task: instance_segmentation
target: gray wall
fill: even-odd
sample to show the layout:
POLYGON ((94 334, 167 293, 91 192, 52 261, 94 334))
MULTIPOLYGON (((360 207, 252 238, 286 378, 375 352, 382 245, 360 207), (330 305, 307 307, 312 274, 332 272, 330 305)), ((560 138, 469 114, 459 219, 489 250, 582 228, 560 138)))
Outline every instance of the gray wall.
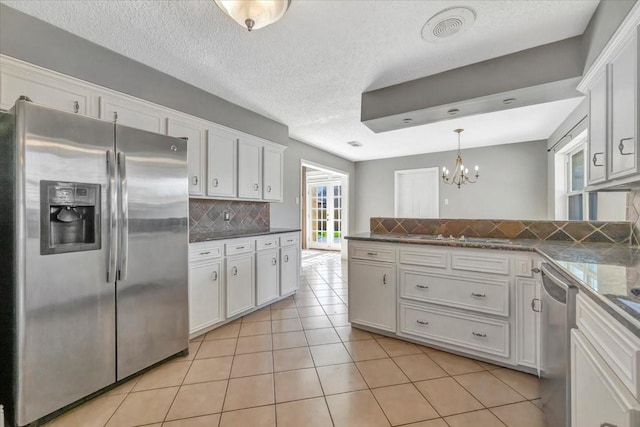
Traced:
MULTIPOLYGON (((546 193, 547 169, 546 140, 463 150, 461 155, 468 166, 478 164, 480 168, 480 177, 477 183, 464 185, 461 189, 440 183, 440 218, 510 219, 547 219, 547 198, 546 193), (449 206, 444 206, 444 199, 449 199, 449 206)), ((398 170, 446 166, 452 170, 456 154, 455 151, 444 152, 370 161, 357 162, 355 168, 356 178, 355 191, 356 219, 354 232, 369 231, 369 218, 373 216, 394 216, 394 171, 398 170)))
POLYGON ((588 70, 611 37, 637 1, 635 0, 602 0, 599 4, 586 29, 583 35, 583 53, 585 60, 584 71, 588 70))
POLYGON ((288 145, 288 127, 275 121, 243 108, 140 63, 42 21, 0 4, 0 53, 127 94, 232 128, 271 140, 284 145, 288 145))
POLYGON ((296 197, 301 198, 301 159, 344 172, 349 173, 349 223, 351 227, 348 232, 352 232, 355 218, 355 200, 354 196, 355 182, 355 163, 296 140, 290 138, 288 147, 284 154, 284 185, 283 202, 271 204, 271 227, 301 227, 300 206, 296 204, 296 197))

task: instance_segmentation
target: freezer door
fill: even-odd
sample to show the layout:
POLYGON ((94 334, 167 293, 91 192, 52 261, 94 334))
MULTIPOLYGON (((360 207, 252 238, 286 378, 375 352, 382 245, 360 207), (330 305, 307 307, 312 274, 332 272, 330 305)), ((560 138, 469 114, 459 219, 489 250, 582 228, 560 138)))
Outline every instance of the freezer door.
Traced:
POLYGON ((18 150, 15 181, 17 198, 16 233, 17 277, 15 281, 17 316, 17 396, 16 421, 19 426, 27 424, 115 382, 115 283, 107 279, 109 251, 109 190, 107 152, 113 149, 114 125, 71 113, 62 112, 20 100, 16 105, 17 122, 15 147, 7 147, 18 150), (43 252, 41 245, 68 249, 76 245, 78 250, 43 252), (41 197, 42 188, 48 188, 49 203, 41 197), (88 228, 96 218, 94 234, 90 236, 88 228), (47 237, 42 227, 52 227, 53 233, 47 237), (103 206, 91 214, 89 207, 103 206))
POLYGON ((125 378, 151 365, 188 348, 188 261, 187 257, 188 233, 187 141, 116 125, 116 144, 118 159, 120 206, 119 210, 120 236, 117 288, 117 380, 125 378))

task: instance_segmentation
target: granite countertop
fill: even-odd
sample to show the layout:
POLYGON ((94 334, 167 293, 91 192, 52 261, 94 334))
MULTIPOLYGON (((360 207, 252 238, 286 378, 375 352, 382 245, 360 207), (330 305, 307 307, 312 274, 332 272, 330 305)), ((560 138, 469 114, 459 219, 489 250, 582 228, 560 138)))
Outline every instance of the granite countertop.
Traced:
POLYGON ((202 233, 190 233, 189 238, 189 243, 203 242, 233 238, 238 238, 259 236, 272 234, 276 234, 302 231, 298 228, 271 228, 267 230, 236 231, 238 230, 224 232, 202 233))
POLYGON ((621 244, 595 243, 574 243, 570 242, 515 239, 472 238, 465 241, 453 240, 437 240, 432 236, 393 234, 360 233, 344 237, 350 240, 372 241, 394 243, 420 244, 459 247, 537 252, 576 283, 581 291, 589 296, 608 312, 627 327, 631 332, 640 338, 640 247, 621 244))

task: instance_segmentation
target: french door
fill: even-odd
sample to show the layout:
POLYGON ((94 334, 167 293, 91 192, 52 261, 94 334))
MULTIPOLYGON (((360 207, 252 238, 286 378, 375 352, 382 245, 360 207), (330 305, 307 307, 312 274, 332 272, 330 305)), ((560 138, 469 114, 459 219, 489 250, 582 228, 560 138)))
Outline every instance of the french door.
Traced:
POLYGON ((307 248, 341 250, 342 234, 342 185, 339 183, 309 183, 307 186, 307 248))

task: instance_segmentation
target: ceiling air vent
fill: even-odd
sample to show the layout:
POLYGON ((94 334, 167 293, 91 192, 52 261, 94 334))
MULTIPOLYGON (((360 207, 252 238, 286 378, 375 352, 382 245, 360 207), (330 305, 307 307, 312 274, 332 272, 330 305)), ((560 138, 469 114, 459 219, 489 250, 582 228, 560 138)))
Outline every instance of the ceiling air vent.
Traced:
POLYGON ((358 141, 349 141, 346 143, 354 147, 361 147, 362 145, 363 144, 358 141))
POLYGON ((457 35, 465 31, 475 22, 476 16, 475 11, 466 7, 456 7, 443 10, 429 19, 422 29, 422 36, 424 40, 431 42, 439 42, 457 35))

